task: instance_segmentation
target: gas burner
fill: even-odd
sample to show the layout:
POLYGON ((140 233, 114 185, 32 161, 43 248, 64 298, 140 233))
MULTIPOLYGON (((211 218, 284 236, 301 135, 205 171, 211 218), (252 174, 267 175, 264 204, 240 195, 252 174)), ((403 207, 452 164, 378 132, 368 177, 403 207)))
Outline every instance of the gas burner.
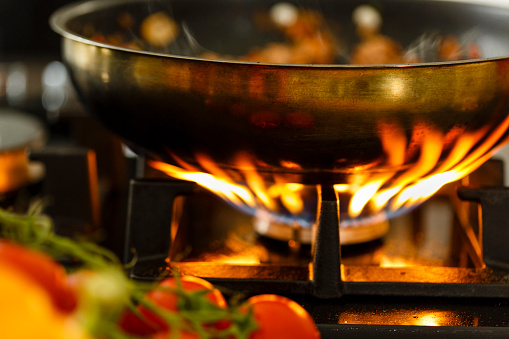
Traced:
MULTIPOLYGON (((304 244, 312 244, 313 230, 316 226, 305 228, 298 225, 290 225, 271 221, 262 214, 256 214, 253 221, 253 228, 258 234, 281 241, 292 241, 304 244)), ((359 225, 340 227, 340 241, 341 245, 347 245, 358 244, 372 241, 382 237, 389 231, 389 223, 386 219, 382 221, 359 225)))
MULTIPOLYGON (((132 256, 131 249, 136 250, 138 260, 132 271, 134 279, 155 279, 163 272, 176 267, 184 273, 205 277, 233 287, 245 288, 247 277, 255 280, 256 284, 246 283, 257 292, 310 293, 327 299, 353 294, 405 296, 403 295, 437 296, 447 292, 456 297, 490 296, 509 297, 509 284, 505 283, 505 263, 509 261, 500 249, 505 247, 499 242, 507 240, 504 219, 489 217, 489 213, 501 206, 494 206, 486 197, 495 194, 497 201, 506 201, 507 189, 466 189, 458 183, 447 186, 440 194, 410 213, 389 220, 388 233, 379 240, 373 240, 365 244, 347 245, 341 244, 337 196, 332 187, 322 187, 316 230, 310 245, 299 242, 299 228, 295 229, 289 240, 270 240, 256 232, 252 225, 252 217, 214 202, 211 197, 199 198, 204 191, 193 183, 175 180, 134 180, 131 185, 125 258, 128 262, 132 256), (483 227, 477 224, 471 203, 459 200, 457 192, 465 199, 481 202, 483 209, 483 227), (175 202, 180 196, 185 196, 184 204, 175 202)), ((472 185, 480 178, 486 179, 488 175, 495 181, 501 177, 487 173, 485 168, 501 170, 500 162, 492 161, 467 178, 472 185)))

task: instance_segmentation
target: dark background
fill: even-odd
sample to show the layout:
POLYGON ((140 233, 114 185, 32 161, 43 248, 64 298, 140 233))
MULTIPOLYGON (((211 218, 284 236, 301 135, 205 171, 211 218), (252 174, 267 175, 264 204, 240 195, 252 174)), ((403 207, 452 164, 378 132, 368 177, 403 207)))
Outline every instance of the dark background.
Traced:
POLYGON ((82 195, 74 188, 78 187, 87 193, 88 172, 81 176, 84 150, 94 150, 97 163, 97 170, 102 193, 100 197, 101 213, 100 227, 104 234, 98 233, 101 244, 115 251, 117 255, 121 256, 125 211, 125 192, 127 185, 125 158, 121 152, 119 141, 86 113, 77 98, 69 82, 62 87, 67 96, 66 103, 56 112, 47 112, 42 103, 44 89, 41 83, 43 71, 50 63, 61 60, 61 37, 51 29, 49 22, 50 16, 61 7, 77 1, 73 0, 0 0, 0 116, 3 110, 12 110, 37 117, 47 130, 49 138, 37 161, 44 156, 55 164, 56 171, 44 186, 43 192, 52 197, 47 214, 54 218, 57 231, 64 228, 58 225, 71 225, 69 232, 85 233, 94 226, 90 226, 91 216, 86 208, 90 202, 86 194, 82 195), (26 84, 26 96, 19 102, 8 102, 6 88, 6 80, 14 67, 22 67, 26 84), (59 158, 59 154, 72 154, 67 158, 59 158), (67 194, 68 188, 73 190, 72 194, 67 194), (85 224, 86 231, 80 229, 85 224))
POLYGON ((24 55, 26 56, 59 55, 60 38, 51 29, 49 25, 49 18, 54 11, 60 7, 72 2, 74 2, 69 0, 0 0, 0 59, 24 55))

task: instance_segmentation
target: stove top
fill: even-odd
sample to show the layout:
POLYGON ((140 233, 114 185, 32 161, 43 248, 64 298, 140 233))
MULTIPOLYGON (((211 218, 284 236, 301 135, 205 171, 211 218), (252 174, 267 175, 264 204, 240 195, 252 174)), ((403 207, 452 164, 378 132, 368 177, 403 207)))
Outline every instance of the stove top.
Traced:
POLYGON ((131 260, 133 253, 130 249, 136 248, 137 261, 131 272, 133 279, 152 280, 169 273, 176 267, 180 273, 201 276, 226 289, 247 294, 274 293, 286 295, 302 304, 313 316, 324 337, 335 337, 340 333, 342 337, 365 335, 381 337, 428 337, 432 335, 448 337, 508 336, 509 332, 509 272, 503 244, 508 235, 505 212, 492 214, 508 203, 509 191, 501 187, 503 163, 493 160, 460 182, 448 185, 435 196, 411 212, 389 220, 388 233, 379 239, 355 245, 339 245, 336 195, 322 190, 322 205, 314 246, 298 242, 298 230, 295 238, 283 241, 256 234, 252 226, 252 218, 191 183, 171 180, 135 180, 131 182, 125 260, 131 260), (483 207, 482 222, 478 222, 478 203, 483 207), (134 206, 146 206, 152 213, 144 213, 134 206), (484 188, 476 188, 480 181, 484 182, 484 188))

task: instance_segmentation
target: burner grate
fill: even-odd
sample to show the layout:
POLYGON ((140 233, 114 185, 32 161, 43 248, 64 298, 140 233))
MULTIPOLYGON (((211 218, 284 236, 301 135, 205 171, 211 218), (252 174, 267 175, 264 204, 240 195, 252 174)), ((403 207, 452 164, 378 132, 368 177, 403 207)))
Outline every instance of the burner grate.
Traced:
MULTIPOLYGON (((508 218, 494 222, 483 212, 483 248, 487 267, 385 267, 342 264, 338 224, 338 204, 333 188, 322 189, 319 222, 312 259, 308 265, 268 264, 255 264, 251 265, 209 262, 176 262, 168 259, 172 243, 175 238, 168 221, 172 219, 174 197, 195 192, 199 189, 192 183, 177 181, 134 180, 131 185, 131 190, 126 249, 136 248, 137 261, 132 270, 132 277, 138 279, 155 279, 172 267, 178 267, 183 274, 191 274, 205 277, 228 288, 256 293, 270 292, 275 293, 307 294, 326 299, 352 295, 408 296, 509 298, 509 281, 506 267, 502 243, 506 241, 503 236, 509 228, 506 224, 508 218), (143 212, 150 209, 151 214, 143 212), (138 208, 145 206, 149 209, 138 208)), ((509 190, 460 188, 459 193, 466 198, 480 200, 483 208, 500 209, 501 199, 505 199, 503 204, 509 203, 509 190), (493 190, 498 198, 491 200, 485 197, 493 190)), ((131 261, 133 253, 126 250, 125 261, 131 261)))
MULTIPOLYGON (((338 203, 332 188, 322 188, 318 230, 313 248, 304 245, 291 248, 286 243, 260 238, 264 246, 281 245, 272 261, 253 264, 201 260, 201 251, 191 259, 183 257, 178 261, 176 253, 185 252, 187 241, 192 240, 201 231, 200 237, 209 238, 209 232, 201 227, 188 231, 174 220, 180 195, 194 204, 196 197, 204 192, 194 183, 171 180, 136 179, 131 182, 127 233, 124 258, 127 263, 134 257, 129 249, 136 248, 137 260, 131 271, 133 279, 152 280, 169 273, 175 266, 183 274, 200 276, 227 289, 251 294, 270 293, 286 295, 304 306, 315 320, 323 338, 389 337, 394 338, 428 338, 434 336, 453 338, 505 338, 509 336, 509 273, 503 245, 506 241, 509 218, 503 213, 498 216, 489 216, 492 210, 498 211, 509 203, 509 190, 493 187, 488 188, 454 187, 454 195, 480 204, 483 211, 481 224, 469 226, 460 225, 464 216, 454 217, 455 247, 462 249, 457 265, 394 267, 385 267, 369 264, 360 266, 350 259, 351 252, 378 251, 382 241, 374 241, 359 247, 340 246, 338 226, 338 203)), ((205 204, 189 212, 193 219, 210 201, 205 199, 205 204)), ((467 216, 477 205, 463 201, 467 216)), ((240 234, 245 231, 241 226, 234 230, 240 234)), ((247 220, 241 218, 233 223, 242 224, 247 220)), ((228 213, 226 219, 237 218, 228 213)), ((470 184, 477 183, 471 179, 470 184)))

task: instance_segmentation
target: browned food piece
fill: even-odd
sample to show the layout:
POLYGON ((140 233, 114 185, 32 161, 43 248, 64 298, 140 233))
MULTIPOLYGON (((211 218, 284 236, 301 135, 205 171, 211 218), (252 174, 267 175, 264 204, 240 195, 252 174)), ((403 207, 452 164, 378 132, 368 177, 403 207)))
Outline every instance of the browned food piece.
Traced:
POLYGON ((294 44, 272 43, 261 49, 255 50, 244 57, 240 60, 255 62, 277 63, 298 64, 330 64, 334 62, 334 54, 332 51, 332 47, 318 37, 314 39, 306 39, 294 44))
POLYGON ((477 59, 482 58, 482 54, 479 45, 474 42, 467 44, 467 57, 470 59, 477 59))
POLYGON ((256 62, 275 63, 291 63, 293 56, 293 49, 290 44, 276 43, 271 43, 263 48, 252 51, 241 59, 244 61, 256 62))
POLYGON ((124 42, 123 37, 120 33, 112 34, 108 36, 107 37, 100 33, 95 33, 91 38, 91 40, 101 43, 105 43, 110 44, 116 46, 128 48, 132 49, 141 50, 143 49, 141 45, 138 41, 125 41, 124 42))
POLYGON ((217 53, 210 51, 208 51, 198 55, 198 57, 208 59, 224 60, 228 60, 235 59, 231 56, 221 55, 217 53))
POLYGON ((170 44, 178 35, 179 31, 179 27, 175 21, 164 12, 158 12, 151 15, 144 19, 140 27, 140 32, 143 39, 151 45, 155 47, 164 47, 170 44))
POLYGON ((367 39, 356 46, 351 55, 351 64, 361 64, 365 65, 380 64, 397 64, 405 62, 403 55, 403 51, 401 46, 393 40, 383 35, 377 35, 367 39))
POLYGON ((288 43, 271 43, 261 48, 255 49, 241 59, 245 61, 276 63, 301 64, 329 64, 333 63, 336 52, 336 46, 332 37, 328 31, 323 26, 324 19, 317 13, 310 11, 300 11, 295 21, 288 25, 280 27, 289 41, 288 43))
POLYGON ((442 41, 440 45, 439 52, 439 61, 456 61, 462 59, 462 47, 459 41, 453 36, 446 36, 442 41))
POLYGON ((133 28, 135 21, 131 14, 127 12, 123 12, 122 14, 121 12, 117 18, 117 22, 120 28, 121 27, 123 29, 128 30, 133 28))
POLYGON ((296 44, 294 48, 295 54, 295 63, 306 64, 330 64, 334 63, 335 51, 335 46, 332 41, 320 35, 316 35, 316 36, 301 40, 300 42, 296 44))
POLYGON ((312 37, 319 33, 323 31, 323 19, 318 13, 311 11, 305 11, 303 10, 298 12, 297 19, 291 24, 285 27, 284 28, 284 32, 287 37, 294 41, 299 41, 303 39, 308 37, 312 37))

